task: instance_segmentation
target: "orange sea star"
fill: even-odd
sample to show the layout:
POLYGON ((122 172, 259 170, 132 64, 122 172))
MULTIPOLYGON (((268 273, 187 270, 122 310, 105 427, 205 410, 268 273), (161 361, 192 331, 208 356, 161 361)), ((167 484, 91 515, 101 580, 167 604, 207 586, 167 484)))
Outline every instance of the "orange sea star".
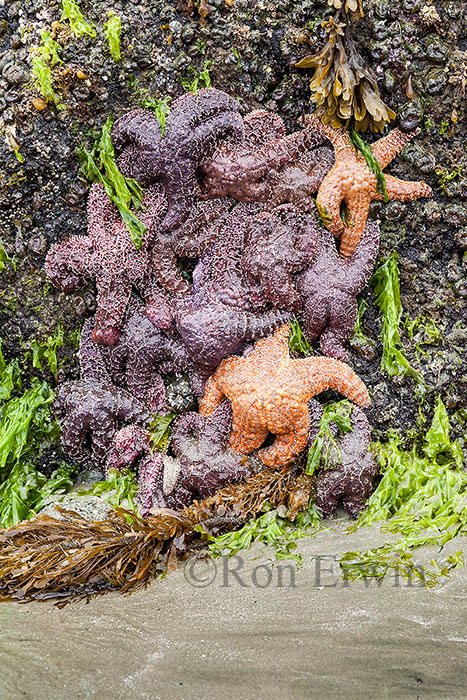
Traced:
POLYGON ((229 442, 230 447, 243 454, 249 454, 263 444, 269 432, 277 437, 271 446, 259 450, 258 456, 267 466, 282 466, 293 460, 303 449, 307 443, 310 420, 307 403, 314 396, 327 389, 334 389, 362 406, 367 406, 370 400, 366 387, 346 363, 327 357, 312 357, 294 360, 289 356, 288 343, 290 324, 285 324, 270 337, 257 341, 252 352, 245 357, 230 357, 224 360, 207 382, 205 393, 200 402, 200 414, 210 415, 227 397, 232 403, 233 419, 229 442))
MULTIPOLYGON (((369 168, 362 153, 356 151, 350 140, 348 132, 325 125, 313 114, 306 114, 303 119, 304 123, 311 126, 324 135, 332 142, 335 152, 335 165, 325 177, 319 189, 316 202, 318 208, 327 227, 336 237, 340 237, 340 254, 345 257, 350 256, 356 248, 365 227, 371 200, 382 200, 382 194, 378 191, 376 175, 369 168), (344 201, 348 208, 351 219, 347 224, 343 222, 340 215, 340 206, 344 201)), ((371 145, 373 153, 383 170, 401 150, 419 131, 408 134, 402 133, 399 129, 395 129, 371 145)), ((423 182, 404 181, 389 175, 385 175, 387 192, 389 200, 410 201, 420 197, 428 197, 433 194, 430 186, 423 182)))

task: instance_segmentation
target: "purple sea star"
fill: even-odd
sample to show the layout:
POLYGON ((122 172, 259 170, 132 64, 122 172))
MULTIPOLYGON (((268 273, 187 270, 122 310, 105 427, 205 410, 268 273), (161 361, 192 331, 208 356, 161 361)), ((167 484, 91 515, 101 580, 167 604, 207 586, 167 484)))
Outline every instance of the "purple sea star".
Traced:
POLYGON ((114 435, 118 431, 120 421, 127 421, 133 423, 145 423, 148 418, 148 411, 144 405, 127 391, 118 388, 112 383, 97 345, 93 342, 93 348, 88 346, 82 361, 83 374, 81 380, 65 382, 58 390, 54 405, 55 414, 61 419, 61 441, 65 452, 74 458, 86 455, 86 439, 89 434, 91 438, 93 462, 99 467, 103 464, 114 435))
POLYGON ((189 504, 196 498, 205 498, 226 484, 246 477, 252 474, 254 467, 248 459, 226 448, 226 444, 232 420, 231 405, 226 401, 210 418, 205 418, 197 413, 188 413, 178 418, 175 423, 170 443, 176 458, 151 450, 149 433, 137 426, 126 426, 116 435, 106 463, 106 469, 128 467, 134 464, 140 458, 138 465, 138 498, 143 516, 148 515, 151 507, 167 507, 177 509, 189 504))
MULTIPOLYGON (((324 142, 324 138, 315 131, 307 127, 286 137, 283 121, 279 116, 264 110, 257 110, 246 115, 243 120, 245 133, 243 141, 232 142, 228 140, 220 145, 214 152, 201 163, 201 171, 204 175, 202 186, 203 191, 210 196, 220 196, 229 195, 242 202, 265 201, 271 197, 280 170, 314 146, 324 142)), ((326 173, 321 171, 317 182, 318 186, 326 173)))
POLYGON ((72 236, 63 242, 51 247, 46 260, 46 272, 53 285, 65 292, 72 291, 94 278, 97 283, 97 307, 93 337, 96 342, 112 346, 117 340, 121 323, 134 286, 142 295, 146 303, 146 312, 153 322, 161 328, 169 328, 172 321, 171 303, 167 292, 160 286, 152 269, 148 247, 151 229, 158 224, 166 205, 161 186, 156 184, 147 190, 143 202, 145 211, 139 216, 149 231, 143 238, 143 244, 140 249, 136 249, 124 224, 102 186, 96 183, 91 190, 88 202, 88 236, 72 236))
POLYGON ((117 120, 112 129, 112 140, 116 149, 123 152, 118 161, 119 167, 125 176, 134 178, 146 186, 161 179, 168 201, 168 211, 160 226, 161 232, 167 232, 181 225, 188 216, 194 200, 198 168, 201 160, 214 150, 221 140, 229 136, 235 140, 243 136, 243 122, 236 103, 229 95, 217 89, 202 89, 195 94, 187 93, 173 102, 167 118, 163 137, 159 121, 153 112, 145 110, 134 110, 117 120))
POLYGON ((249 218, 242 257, 242 266, 248 280, 259 283, 267 300, 277 308, 297 312, 301 309, 301 300, 292 283, 292 273, 296 273, 312 262, 317 246, 317 229, 315 217, 305 214, 294 206, 287 204, 249 218))
MULTIPOLYGON (((316 487, 315 502, 321 511, 324 517, 329 517, 334 511, 341 500, 344 508, 354 519, 365 506, 366 501, 373 490, 375 480, 379 469, 369 449, 371 434, 370 426, 366 417, 362 410, 353 405, 352 410, 352 432, 345 433, 336 439, 338 446, 338 452, 335 456, 335 467, 320 470, 316 480, 316 487)), ((331 424, 331 431, 334 427, 337 436, 337 427, 331 424)))
POLYGON ((198 264, 194 272, 192 297, 179 303, 176 313, 176 326, 192 360, 196 370, 192 377, 193 389, 198 396, 203 395, 204 383, 224 358, 240 351, 245 345, 269 334, 285 321, 290 319, 290 314, 279 310, 252 312, 226 304, 220 299, 210 276, 210 258, 206 255, 198 264))
MULTIPOLYGON (((154 326, 145 314, 144 305, 133 296, 128 306, 122 323, 120 337, 114 346, 97 346, 112 381, 120 386, 125 386, 132 395, 149 406, 151 411, 166 411, 165 386, 160 373, 187 372, 191 367, 191 362, 183 343, 175 337, 169 337, 154 326)), ((82 376, 89 376, 96 352, 96 345, 91 337, 92 321, 87 320, 83 327, 80 344, 80 359, 82 376)))
POLYGON ((369 219, 363 234, 355 251, 347 258, 341 257, 337 250, 335 241, 331 233, 324 227, 318 228, 318 249, 315 257, 310 266, 296 275, 295 285, 303 303, 303 310, 298 316, 306 337, 310 342, 320 335, 320 346, 323 354, 343 360, 348 359, 348 354, 344 346, 354 330, 357 317, 357 307, 356 296, 366 285, 373 269, 379 245, 379 226, 369 219))

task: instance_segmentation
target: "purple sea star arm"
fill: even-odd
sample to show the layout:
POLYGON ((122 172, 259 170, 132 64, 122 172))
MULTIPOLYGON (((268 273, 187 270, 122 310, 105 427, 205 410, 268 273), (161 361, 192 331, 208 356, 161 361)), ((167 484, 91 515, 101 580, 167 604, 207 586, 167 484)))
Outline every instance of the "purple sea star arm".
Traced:
POLYGON ((364 413, 355 405, 352 409, 352 432, 348 432, 337 439, 339 452, 339 458, 337 464, 331 469, 321 470, 316 479, 316 504, 320 509, 325 517, 329 517, 335 509, 341 499, 345 509, 352 517, 356 517, 364 507, 367 499, 373 490, 374 482, 378 472, 378 467, 369 449, 371 434, 369 423, 364 413))
POLYGON ((239 138, 243 137, 243 123, 234 100, 222 91, 210 89, 184 95, 172 104, 170 113, 167 118, 164 136, 162 137, 159 123, 155 114, 138 110, 129 113, 115 123, 112 132, 112 139, 117 150, 125 149, 119 161, 119 166, 125 175, 136 178, 145 185, 162 179, 168 200, 168 211, 160 226, 160 232, 167 232, 176 228, 188 217, 193 202, 198 168, 201 161, 225 137, 239 138))

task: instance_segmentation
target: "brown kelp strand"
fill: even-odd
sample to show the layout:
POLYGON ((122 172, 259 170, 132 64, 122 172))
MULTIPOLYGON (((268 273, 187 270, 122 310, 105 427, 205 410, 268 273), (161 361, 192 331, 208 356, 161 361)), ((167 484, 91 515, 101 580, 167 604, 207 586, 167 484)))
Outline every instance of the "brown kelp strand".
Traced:
POLYGON ((152 578, 164 572, 169 573, 176 568, 177 563, 207 544, 204 531, 210 532, 210 527, 226 531, 240 526, 248 519, 257 515, 267 500, 274 506, 285 505, 294 513, 306 507, 311 494, 311 478, 304 475, 301 469, 280 470, 266 469, 242 482, 224 488, 214 495, 179 512, 162 508, 151 517, 143 519, 128 511, 116 508, 104 522, 89 522, 73 512, 60 509, 61 518, 43 515, 30 522, 23 522, 0 533, 0 600, 14 600, 22 602, 53 599, 60 603, 93 596, 110 590, 132 591, 147 585, 152 578))
POLYGON ((317 105, 316 114, 324 124, 331 124, 334 128, 347 127, 353 122, 356 132, 370 130, 380 132, 396 115, 381 99, 376 78, 359 54, 350 34, 348 23, 340 21, 340 12, 335 17, 322 24, 328 33, 328 39, 321 52, 304 58, 295 65, 300 68, 314 68, 314 73, 310 82, 311 100, 317 105))

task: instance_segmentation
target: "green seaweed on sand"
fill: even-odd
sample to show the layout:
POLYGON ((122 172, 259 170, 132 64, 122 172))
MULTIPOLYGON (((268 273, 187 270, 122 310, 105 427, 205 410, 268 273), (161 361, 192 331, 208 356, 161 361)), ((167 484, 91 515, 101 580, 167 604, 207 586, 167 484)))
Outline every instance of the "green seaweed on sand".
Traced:
POLYGON ((110 134, 113 121, 110 115, 102 128, 100 137, 95 140, 92 150, 88 151, 84 145, 79 146, 76 152, 81 165, 81 171, 90 182, 100 182, 104 187, 110 199, 116 206, 128 230, 136 249, 141 248, 143 235, 146 231, 146 227, 131 210, 132 208, 137 211, 141 209, 142 205, 143 189, 134 179, 124 177, 119 170, 115 160, 115 153, 110 134))
POLYGON ((441 548, 455 537, 467 534, 467 473, 464 462, 464 457, 459 441, 450 441, 450 425, 448 415, 441 398, 437 397, 431 426, 424 436, 414 441, 411 449, 405 449, 402 438, 394 432, 390 432, 387 441, 373 443, 372 449, 380 465, 381 481, 355 525, 350 527, 349 531, 383 521, 382 531, 402 535, 399 539, 371 550, 346 553, 339 559, 345 578, 353 580, 366 577, 381 579, 390 571, 401 571, 402 575, 413 573, 424 580, 424 585, 431 586, 439 582, 439 577, 449 575, 449 569, 464 563, 460 552, 450 556, 442 566, 432 561, 433 568, 415 566, 412 559, 412 550, 429 545, 441 548))
POLYGON ((117 508, 103 522, 89 522, 72 512, 62 510, 62 520, 44 514, 35 520, 0 532, 0 600, 13 599, 22 601, 54 598, 61 604, 72 599, 85 598, 110 590, 130 591, 147 585, 151 578, 173 571, 181 561, 207 543, 206 535, 212 522, 222 520, 227 528, 235 527, 260 513, 267 500, 278 509, 305 495, 308 499, 310 480, 301 472, 294 470, 281 471, 266 469, 242 482, 225 487, 213 495, 178 512, 166 508, 146 519, 141 519, 134 513, 117 508))
POLYGON ((11 470, 8 477, 0 486, 0 527, 9 527, 15 525, 20 521, 30 518, 45 506, 50 496, 62 493, 70 488, 73 483, 72 477, 75 467, 67 464, 62 464, 48 476, 39 471, 30 462, 17 461, 11 470))
POLYGON ((311 536, 321 529, 319 512, 315 505, 310 501, 308 508, 297 515, 294 522, 287 518, 287 514, 273 507, 267 502, 262 506, 263 513, 258 517, 251 520, 238 530, 214 537, 210 537, 209 554, 215 558, 222 556, 233 556, 241 550, 250 548, 251 544, 255 541, 273 548, 277 560, 293 559, 298 566, 304 563, 303 555, 294 552, 297 546, 296 541, 307 536, 311 536))
POLYGON ((135 475, 131 471, 127 470, 118 471, 114 469, 110 469, 106 480, 94 483, 91 489, 78 491, 78 496, 88 496, 93 495, 102 498, 114 507, 122 507, 137 513, 136 498, 138 487, 135 475))

